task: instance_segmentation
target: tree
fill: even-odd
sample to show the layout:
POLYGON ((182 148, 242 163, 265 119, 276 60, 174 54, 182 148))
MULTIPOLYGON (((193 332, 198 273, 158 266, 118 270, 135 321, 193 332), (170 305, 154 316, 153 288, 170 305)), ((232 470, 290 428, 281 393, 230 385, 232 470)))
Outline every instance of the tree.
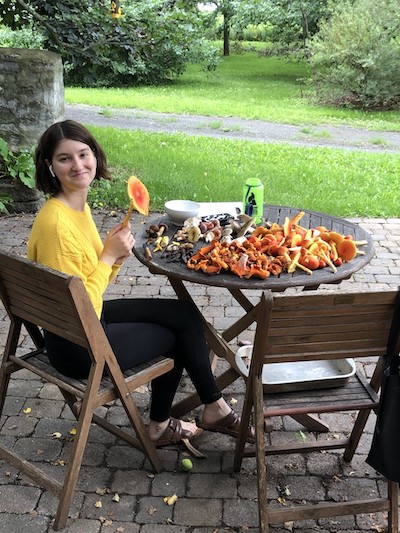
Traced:
POLYGON ((111 86, 160 83, 170 77, 182 74, 188 62, 202 63, 208 68, 214 68, 217 61, 216 51, 206 43, 202 35, 201 21, 194 0, 123 0, 123 17, 114 20, 110 15, 110 0, 87 0, 83 3, 69 0, 9 0, 8 10, 21 11, 25 21, 30 21, 44 33, 46 41, 45 45, 47 49, 57 52, 63 59, 66 83, 83 86, 111 86))
POLYGON ((400 106, 400 21, 398 0, 346 0, 339 5, 329 20, 322 24, 320 32, 316 35, 311 44, 311 52, 312 78, 321 101, 347 106, 368 109, 388 109, 400 106))
POLYGON ((214 20, 219 16, 217 15, 222 15, 223 23, 222 22, 223 44, 223 56, 230 56, 230 36, 231 22, 232 18, 236 12, 240 3, 240 0, 213 0, 210 4, 214 4, 215 8, 213 12, 213 16, 214 20))

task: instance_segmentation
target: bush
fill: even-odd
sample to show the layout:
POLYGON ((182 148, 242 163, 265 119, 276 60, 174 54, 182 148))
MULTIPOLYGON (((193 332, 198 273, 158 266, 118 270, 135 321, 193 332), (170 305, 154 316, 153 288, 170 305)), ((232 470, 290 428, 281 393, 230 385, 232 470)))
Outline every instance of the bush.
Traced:
POLYGON ((42 49, 44 44, 44 36, 40 33, 36 32, 31 28, 27 28, 19 30, 14 31, 9 28, 5 26, 0 26, 0 47, 17 48, 42 49))
POLYGON ((29 6, 36 25, 46 36, 46 48, 59 54, 63 59, 66 84, 71 85, 94 87, 113 87, 142 84, 156 84, 183 73, 188 62, 202 63, 209 69, 215 68, 217 60, 217 51, 209 47, 203 38, 199 17, 191 2, 168 2, 164 0, 149 0, 122 4, 123 16, 117 19, 110 18, 110 0, 88 0, 83 3, 72 0, 30 0, 29 6))
POLYGON ((399 7, 398 0, 356 0, 352 2, 348 0, 338 6, 329 20, 321 25, 321 30, 310 44, 312 77, 319 99, 325 103, 367 109, 390 109, 400 106, 400 20, 398 14, 399 7))

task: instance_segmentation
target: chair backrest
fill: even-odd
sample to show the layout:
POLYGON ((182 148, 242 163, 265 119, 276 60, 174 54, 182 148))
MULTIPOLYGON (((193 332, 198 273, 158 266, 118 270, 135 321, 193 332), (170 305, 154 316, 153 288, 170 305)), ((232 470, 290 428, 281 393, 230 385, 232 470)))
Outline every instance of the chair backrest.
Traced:
POLYGON ((0 295, 11 321, 19 325, 23 323, 38 326, 86 348, 95 360, 103 359, 105 355, 113 357, 111 348, 81 279, 74 276, 69 276, 36 263, 30 261, 23 257, 0 251, 0 295))
POLYGON ((336 291, 323 293, 305 293, 289 296, 265 292, 259 304, 259 308, 261 319, 258 323, 253 357, 257 357, 258 363, 286 362, 310 360, 336 359, 369 356, 380 356, 385 354, 398 291, 376 292, 363 292, 345 293, 336 291))

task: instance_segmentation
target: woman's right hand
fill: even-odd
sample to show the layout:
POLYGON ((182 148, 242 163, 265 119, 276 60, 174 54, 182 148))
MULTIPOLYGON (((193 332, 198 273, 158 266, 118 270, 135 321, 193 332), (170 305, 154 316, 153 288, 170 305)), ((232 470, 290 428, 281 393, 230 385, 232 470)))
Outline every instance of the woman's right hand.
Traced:
POLYGON ((120 223, 108 232, 104 241, 104 247, 99 259, 112 267, 116 262, 121 263, 121 258, 127 259, 132 253, 135 243, 135 239, 132 233, 130 222, 125 226, 120 223))

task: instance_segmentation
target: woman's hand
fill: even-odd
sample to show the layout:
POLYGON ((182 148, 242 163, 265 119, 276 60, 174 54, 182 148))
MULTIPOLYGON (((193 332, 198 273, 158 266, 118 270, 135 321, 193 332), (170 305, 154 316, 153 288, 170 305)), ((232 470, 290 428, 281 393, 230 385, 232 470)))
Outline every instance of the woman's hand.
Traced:
POLYGON ((115 264, 120 265, 130 256, 135 245, 135 239, 132 233, 130 222, 124 227, 121 222, 114 228, 108 231, 104 242, 104 247, 99 259, 112 267, 115 264))

